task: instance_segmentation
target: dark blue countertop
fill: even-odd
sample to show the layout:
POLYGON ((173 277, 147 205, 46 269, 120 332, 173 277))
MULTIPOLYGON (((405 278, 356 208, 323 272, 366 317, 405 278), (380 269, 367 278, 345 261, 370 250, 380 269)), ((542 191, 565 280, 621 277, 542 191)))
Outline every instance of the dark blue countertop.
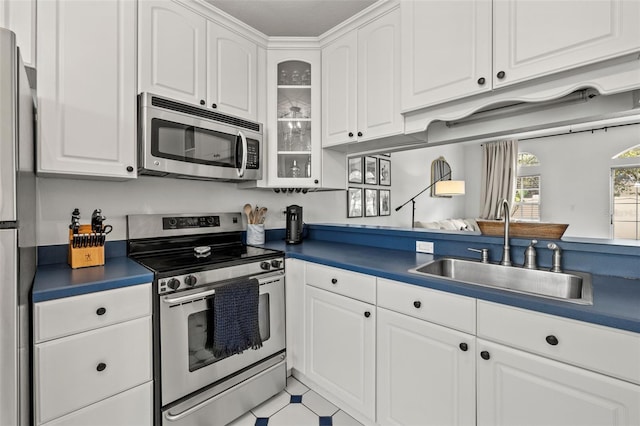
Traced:
POLYGON ((34 303, 106 290, 153 282, 153 273, 136 262, 125 256, 107 258, 104 266, 96 266, 84 268, 72 269, 67 263, 59 263, 39 265, 36 272, 32 293, 32 303, 34 303))
POLYGON ((406 271, 434 259, 433 255, 407 251, 323 241, 306 240, 300 245, 287 245, 282 241, 268 241, 264 247, 286 251, 288 257, 309 261, 371 275, 462 295, 568 318, 640 333, 640 280, 600 275, 593 275, 593 305, 580 305, 567 302, 456 282, 444 279, 423 277, 406 271))

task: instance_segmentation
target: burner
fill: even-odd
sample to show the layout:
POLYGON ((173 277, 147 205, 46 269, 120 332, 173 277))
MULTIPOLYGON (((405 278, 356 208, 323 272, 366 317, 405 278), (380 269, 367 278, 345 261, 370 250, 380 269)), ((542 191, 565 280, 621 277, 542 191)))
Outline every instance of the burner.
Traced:
POLYGON ((193 252, 194 250, 195 256, 196 258, 200 258, 207 257, 211 254, 211 247, 209 246, 197 246, 199 247, 194 247, 193 252))

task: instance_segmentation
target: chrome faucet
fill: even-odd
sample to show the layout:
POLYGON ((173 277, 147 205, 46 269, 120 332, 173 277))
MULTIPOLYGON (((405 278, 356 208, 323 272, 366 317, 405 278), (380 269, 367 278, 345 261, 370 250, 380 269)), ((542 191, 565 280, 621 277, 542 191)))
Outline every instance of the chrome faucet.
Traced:
POLYGON ((550 270, 552 272, 562 272, 561 263, 561 250, 559 246, 557 244, 553 243, 548 243, 547 247, 549 248, 547 249, 553 250, 552 262, 552 266, 550 270))
POLYGON ((508 201, 504 198, 500 203, 498 209, 498 220, 503 212, 504 218, 504 235, 503 254, 501 262, 500 260, 500 265, 508 266, 512 265, 510 254, 509 234, 510 220, 510 210, 508 201))

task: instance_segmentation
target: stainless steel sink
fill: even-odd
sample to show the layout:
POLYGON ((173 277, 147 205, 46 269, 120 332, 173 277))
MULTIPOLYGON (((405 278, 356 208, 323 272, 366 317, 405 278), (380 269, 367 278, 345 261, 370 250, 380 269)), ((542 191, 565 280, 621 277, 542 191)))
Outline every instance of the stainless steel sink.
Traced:
POLYGON ((409 270, 409 272, 428 276, 434 276, 460 282, 516 292, 529 294, 581 304, 592 304, 592 286, 590 274, 581 272, 553 272, 492 264, 453 258, 441 258, 409 270))

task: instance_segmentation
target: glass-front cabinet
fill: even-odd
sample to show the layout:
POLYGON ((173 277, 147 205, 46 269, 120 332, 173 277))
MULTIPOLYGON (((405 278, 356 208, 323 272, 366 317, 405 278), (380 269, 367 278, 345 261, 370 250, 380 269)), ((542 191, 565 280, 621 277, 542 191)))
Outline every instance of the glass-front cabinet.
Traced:
POLYGON ((269 167, 268 165, 269 186, 287 188, 319 188, 321 184, 321 139, 319 119, 320 115, 320 52, 301 50, 269 50, 268 57, 269 106, 267 114, 269 122, 268 133, 269 167))

